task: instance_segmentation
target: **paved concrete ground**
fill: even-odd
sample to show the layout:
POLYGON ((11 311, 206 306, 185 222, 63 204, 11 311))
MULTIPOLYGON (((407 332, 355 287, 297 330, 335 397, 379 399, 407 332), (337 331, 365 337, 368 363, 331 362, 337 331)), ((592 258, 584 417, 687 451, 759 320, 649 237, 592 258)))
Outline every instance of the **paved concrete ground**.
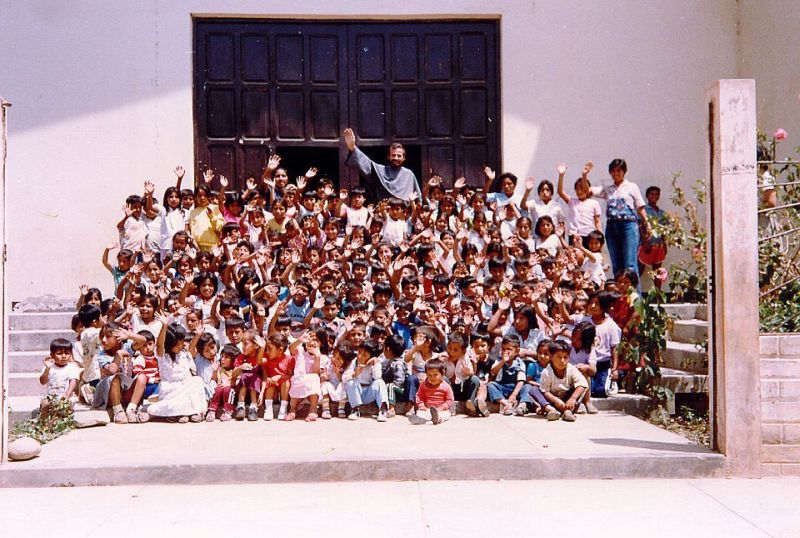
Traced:
POLYGON ((624 414, 602 413, 596 416, 579 416, 577 423, 548 422, 540 417, 506 417, 495 415, 485 419, 457 416, 442 426, 413 426, 402 416, 383 423, 365 417, 356 422, 338 419, 313 423, 258 422, 182 424, 151 423, 143 425, 108 426, 74 431, 44 446, 41 457, 25 462, 14 462, 0 467, 0 485, 8 487, 66 485, 195 484, 228 483, 311 482, 361 480, 412 480, 440 476, 455 479, 606 478, 652 477, 687 478, 722 476, 724 458, 679 436, 624 414))
POLYGON ((0 522, 3 536, 116 537, 141 536, 178 536, 192 538, 228 536, 342 537, 365 536, 398 537, 547 537, 607 536, 644 538, 692 536, 715 537, 800 537, 800 511, 796 510, 800 493, 800 479, 724 480, 703 480, 395 482, 359 482, 269 485, 145 486, 0 490, 0 522))

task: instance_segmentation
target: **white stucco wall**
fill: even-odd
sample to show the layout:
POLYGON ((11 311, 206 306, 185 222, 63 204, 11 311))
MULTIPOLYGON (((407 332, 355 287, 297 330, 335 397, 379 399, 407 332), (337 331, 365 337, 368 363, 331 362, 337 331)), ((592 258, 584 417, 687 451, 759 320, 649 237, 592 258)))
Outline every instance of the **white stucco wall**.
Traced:
POLYGON ((171 169, 181 163, 192 173, 192 14, 318 17, 462 15, 466 14, 501 16, 503 143, 505 168, 521 176, 552 177, 555 164, 565 160, 575 174, 585 160, 595 160, 598 180, 611 157, 627 158, 631 177, 643 188, 652 183, 667 185, 671 170, 683 170, 689 179, 704 175, 705 90, 714 80, 737 75, 736 4, 727 0, 702 0, 665 3, 634 0, 598 2, 558 1, 445 1, 409 0, 399 3, 356 1, 210 1, 186 3, 161 1, 137 2, 86 1, 70 2, 41 1, 17 3, 0 17, 0 92, 14 104, 9 121, 8 198, 8 295, 13 301, 50 292, 61 297, 76 296, 79 282, 111 290, 111 278, 99 265, 103 246, 114 239, 124 197, 140 190, 144 179, 155 180, 159 194, 173 180, 171 169))

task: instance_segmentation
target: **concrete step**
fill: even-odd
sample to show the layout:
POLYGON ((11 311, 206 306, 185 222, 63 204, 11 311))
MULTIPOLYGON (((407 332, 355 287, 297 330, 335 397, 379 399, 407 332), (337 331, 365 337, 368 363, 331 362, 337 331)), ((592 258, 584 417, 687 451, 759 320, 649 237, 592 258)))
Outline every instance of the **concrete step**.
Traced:
POLYGON ((75 312, 14 312, 9 315, 9 329, 14 330, 60 329, 67 330, 71 328, 71 321, 75 312))
POLYGON ((707 340, 708 328, 708 322, 703 320, 694 319, 688 320, 676 320, 673 325, 672 329, 669 331, 668 340, 684 343, 700 343, 707 340))
POLYGON ((43 366, 43 358, 49 355, 49 350, 38 350, 34 351, 25 351, 11 352, 7 355, 10 373, 40 373, 43 366))
POLYGON ((668 314, 675 319, 686 320, 696 319, 707 320, 707 305, 703 304, 687 303, 668 303, 662 305, 668 314))
POLYGON ((65 329, 35 329, 13 330, 9 331, 9 351, 13 352, 20 351, 34 351, 44 349, 49 350, 51 341, 56 338, 64 338, 74 343, 75 338, 75 334, 69 328, 65 329))
POLYGON ((682 370, 667 368, 661 368, 661 378, 657 383, 658 385, 669 389, 675 394, 682 393, 708 393, 708 375, 696 374, 682 370))
POLYGON ((671 341, 667 341, 667 348, 661 352, 664 367, 679 370, 685 370, 692 373, 701 374, 708 374, 707 353, 700 347, 696 344, 671 341))
POLYGON ((44 395, 47 388, 39 383, 39 373, 8 373, 9 384, 8 391, 9 397, 40 397, 44 395))
POLYGON ((726 458, 673 433, 625 414, 602 412, 594 416, 580 415, 575 423, 551 422, 540 416, 471 418, 458 415, 442 426, 412 426, 405 417, 396 417, 384 423, 365 417, 356 421, 337 419, 310 424, 303 422, 221 422, 180 425, 154 421, 139 425, 113 425, 72 431, 45 445, 39 458, 0 466, 0 487, 25 487, 156 484, 206 484, 422 480, 435 476, 450 480, 492 480, 654 478, 691 478, 723 476, 726 458), (267 446, 271 449, 243 455, 225 446, 267 446), (157 443, 157 454, 140 449, 157 443))
POLYGON ((32 418, 38 413, 39 405, 41 398, 37 396, 13 396, 8 399, 8 404, 10 423, 13 427, 14 423, 32 418))

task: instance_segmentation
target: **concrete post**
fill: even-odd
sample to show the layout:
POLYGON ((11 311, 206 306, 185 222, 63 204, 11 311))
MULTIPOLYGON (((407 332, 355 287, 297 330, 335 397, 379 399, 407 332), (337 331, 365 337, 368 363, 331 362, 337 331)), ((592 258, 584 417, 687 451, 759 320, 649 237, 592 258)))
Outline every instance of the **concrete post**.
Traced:
POLYGON ((6 258, 5 243, 5 168, 7 151, 7 142, 6 113, 11 104, 0 97, 0 321, 2 325, 0 329, 0 464, 7 461, 7 452, 9 421, 9 414, 7 398, 9 384, 8 379, 8 363, 6 351, 7 350, 8 326, 5 291, 4 287, 5 281, 5 262, 6 258))
POLYGON ((728 473, 733 476, 760 477, 761 428, 760 422, 758 256, 755 80, 720 80, 707 91, 708 117, 708 171, 709 175, 708 256, 712 277, 709 282, 709 304, 712 323, 709 333, 710 381, 713 440, 715 447, 726 456, 728 473))

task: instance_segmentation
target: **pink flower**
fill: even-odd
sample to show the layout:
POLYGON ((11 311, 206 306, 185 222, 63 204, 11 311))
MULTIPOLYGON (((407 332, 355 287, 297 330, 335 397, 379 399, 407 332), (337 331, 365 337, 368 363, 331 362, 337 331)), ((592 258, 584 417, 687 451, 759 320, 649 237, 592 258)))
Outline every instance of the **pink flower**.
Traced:
POLYGON ((787 133, 783 128, 779 128, 774 132, 773 136, 776 141, 781 141, 786 139, 787 137, 787 133))
POLYGON ((661 289, 661 286, 667 281, 668 277, 668 270, 664 268, 660 268, 653 273, 654 285, 659 289, 661 289))

